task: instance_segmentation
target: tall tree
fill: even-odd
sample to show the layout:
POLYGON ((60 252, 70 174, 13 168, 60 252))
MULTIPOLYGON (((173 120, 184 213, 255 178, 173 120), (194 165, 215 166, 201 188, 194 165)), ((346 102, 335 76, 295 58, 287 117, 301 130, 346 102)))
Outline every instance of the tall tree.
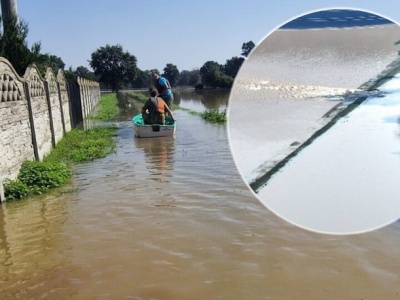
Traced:
MULTIPOLYGON (((54 56, 56 55, 45 54, 41 54, 40 51, 40 45, 38 45, 38 49, 33 52, 31 49, 31 54, 32 58, 31 60, 36 66, 43 76, 46 72, 47 67, 49 67, 55 72, 53 73, 57 73, 59 69, 64 70, 65 66, 65 64, 60 57, 54 56)), ((33 50, 36 47, 32 47, 33 50)))
POLYGON ((90 70, 83 66, 78 66, 74 72, 74 73, 76 77, 79 77, 91 80, 96 80, 94 73, 90 71, 90 70))
POLYGON ((189 72, 189 81, 188 83, 190 86, 194 86, 199 83, 201 78, 200 74, 200 70, 198 69, 194 69, 190 71, 189 72))
POLYGON ((164 71, 163 76, 168 79, 169 83, 170 81, 171 86, 176 86, 177 82, 178 84, 179 76, 179 71, 176 65, 170 63, 166 65, 166 67, 162 70, 164 71))
POLYGON ((152 81, 150 76, 151 72, 152 71, 147 70, 145 71, 138 69, 138 75, 134 81, 133 81, 131 86, 134 88, 150 88, 152 85, 152 81))
POLYGON ((112 45, 107 44, 107 45, 98 49, 91 54, 91 59, 89 62, 93 70, 95 75, 100 77, 99 81, 104 84, 111 87, 113 91, 117 91, 125 85, 129 85, 137 78, 137 61, 136 57, 129 53, 124 51, 122 45, 112 45))
POLYGON ((242 51, 241 55, 245 57, 249 57, 248 56, 252 50, 255 46, 255 45, 252 41, 248 41, 250 42, 244 43, 242 45, 242 51))
MULTIPOLYGON (((23 75, 25 71, 27 66, 33 62, 34 57, 33 53, 29 50, 26 40, 28 29, 26 22, 22 22, 14 23, 14 17, 11 18, 1 19, 3 26, 3 33, 0 26, 0 55, 1 56, 9 60, 19 75, 23 75)), ((40 46, 41 45, 37 44, 36 50, 40 50, 40 46)))
POLYGON ((181 86, 193 86, 193 87, 200 82, 200 73, 199 69, 194 69, 190 71, 186 70, 184 70, 180 72, 179 80, 178 84, 181 86))
POLYGON ((207 86, 214 87, 218 87, 220 78, 223 74, 222 69, 223 69, 221 65, 214 61, 207 61, 200 69, 200 74, 202 77, 202 83, 207 86))
POLYGON ((224 66, 224 73, 229 76, 233 78, 235 78, 244 60, 244 58, 242 57, 232 57, 231 59, 227 60, 225 65, 224 66))

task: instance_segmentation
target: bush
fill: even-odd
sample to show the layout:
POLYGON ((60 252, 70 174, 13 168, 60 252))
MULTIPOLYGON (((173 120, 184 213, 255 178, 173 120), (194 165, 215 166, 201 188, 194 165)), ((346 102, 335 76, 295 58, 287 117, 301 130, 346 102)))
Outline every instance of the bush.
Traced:
POLYGON ((33 161, 25 161, 22 165, 18 176, 18 180, 30 187, 32 194, 39 194, 49 189, 54 187, 58 187, 64 184, 71 175, 71 171, 67 167, 67 166, 61 163, 52 163, 33 161))
POLYGON ((71 172, 66 165, 59 163, 49 163, 34 161, 26 161, 22 164, 17 180, 12 180, 6 179, 4 183, 5 197, 9 200, 14 200, 23 198, 32 195, 41 194, 49 189, 63 185, 71 177, 71 172))
POLYGON ((201 113, 201 117, 206 120, 212 123, 225 123, 226 121, 226 110, 220 111, 217 109, 213 109, 215 110, 208 110, 204 112, 201 113))
POLYGON ((28 186, 20 181, 18 180, 14 180, 14 181, 7 179, 5 179, 4 184, 4 193, 7 200, 15 200, 20 199, 26 197, 30 194, 30 190, 28 186))

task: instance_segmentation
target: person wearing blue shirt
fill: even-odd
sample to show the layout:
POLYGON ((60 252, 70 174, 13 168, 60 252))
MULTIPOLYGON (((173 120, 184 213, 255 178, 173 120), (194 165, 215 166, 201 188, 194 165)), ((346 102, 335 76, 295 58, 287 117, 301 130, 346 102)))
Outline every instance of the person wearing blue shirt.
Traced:
POLYGON ((161 76, 154 72, 151 75, 155 86, 159 94, 164 101, 167 105, 168 107, 172 109, 173 95, 173 94, 170 83, 169 83, 168 79, 165 78, 161 76))

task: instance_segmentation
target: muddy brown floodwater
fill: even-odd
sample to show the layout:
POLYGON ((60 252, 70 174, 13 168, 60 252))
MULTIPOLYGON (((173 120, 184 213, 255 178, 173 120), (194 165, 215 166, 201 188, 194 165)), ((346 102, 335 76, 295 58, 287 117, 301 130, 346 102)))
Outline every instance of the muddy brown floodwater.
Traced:
POLYGON ((243 182, 232 159, 224 126, 210 124, 183 111, 176 111, 178 123, 176 139, 135 139, 130 121, 119 121, 118 149, 116 153, 103 159, 76 166, 72 184, 52 194, 24 201, 5 203, 0 210, 0 299, 336 299, 395 299, 400 297, 400 256, 398 252, 400 244, 400 229, 398 224, 367 234, 348 236, 321 235, 296 228, 277 218, 259 203, 243 182))

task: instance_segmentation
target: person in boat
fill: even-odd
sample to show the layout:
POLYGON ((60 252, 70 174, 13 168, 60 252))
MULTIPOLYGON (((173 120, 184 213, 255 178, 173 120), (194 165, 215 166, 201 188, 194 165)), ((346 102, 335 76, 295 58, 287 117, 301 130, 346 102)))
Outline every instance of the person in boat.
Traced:
POLYGON ((158 92, 155 90, 151 90, 149 99, 145 103, 141 111, 143 120, 145 124, 154 124, 165 125, 165 114, 167 114, 171 117, 173 122, 175 122, 175 120, 171 110, 161 97, 158 96, 158 92))
POLYGON ((168 107, 172 109, 173 97, 174 99, 173 94, 171 86, 169 82, 165 77, 161 76, 155 72, 152 72, 151 76, 155 86, 160 96, 168 106, 168 107))

